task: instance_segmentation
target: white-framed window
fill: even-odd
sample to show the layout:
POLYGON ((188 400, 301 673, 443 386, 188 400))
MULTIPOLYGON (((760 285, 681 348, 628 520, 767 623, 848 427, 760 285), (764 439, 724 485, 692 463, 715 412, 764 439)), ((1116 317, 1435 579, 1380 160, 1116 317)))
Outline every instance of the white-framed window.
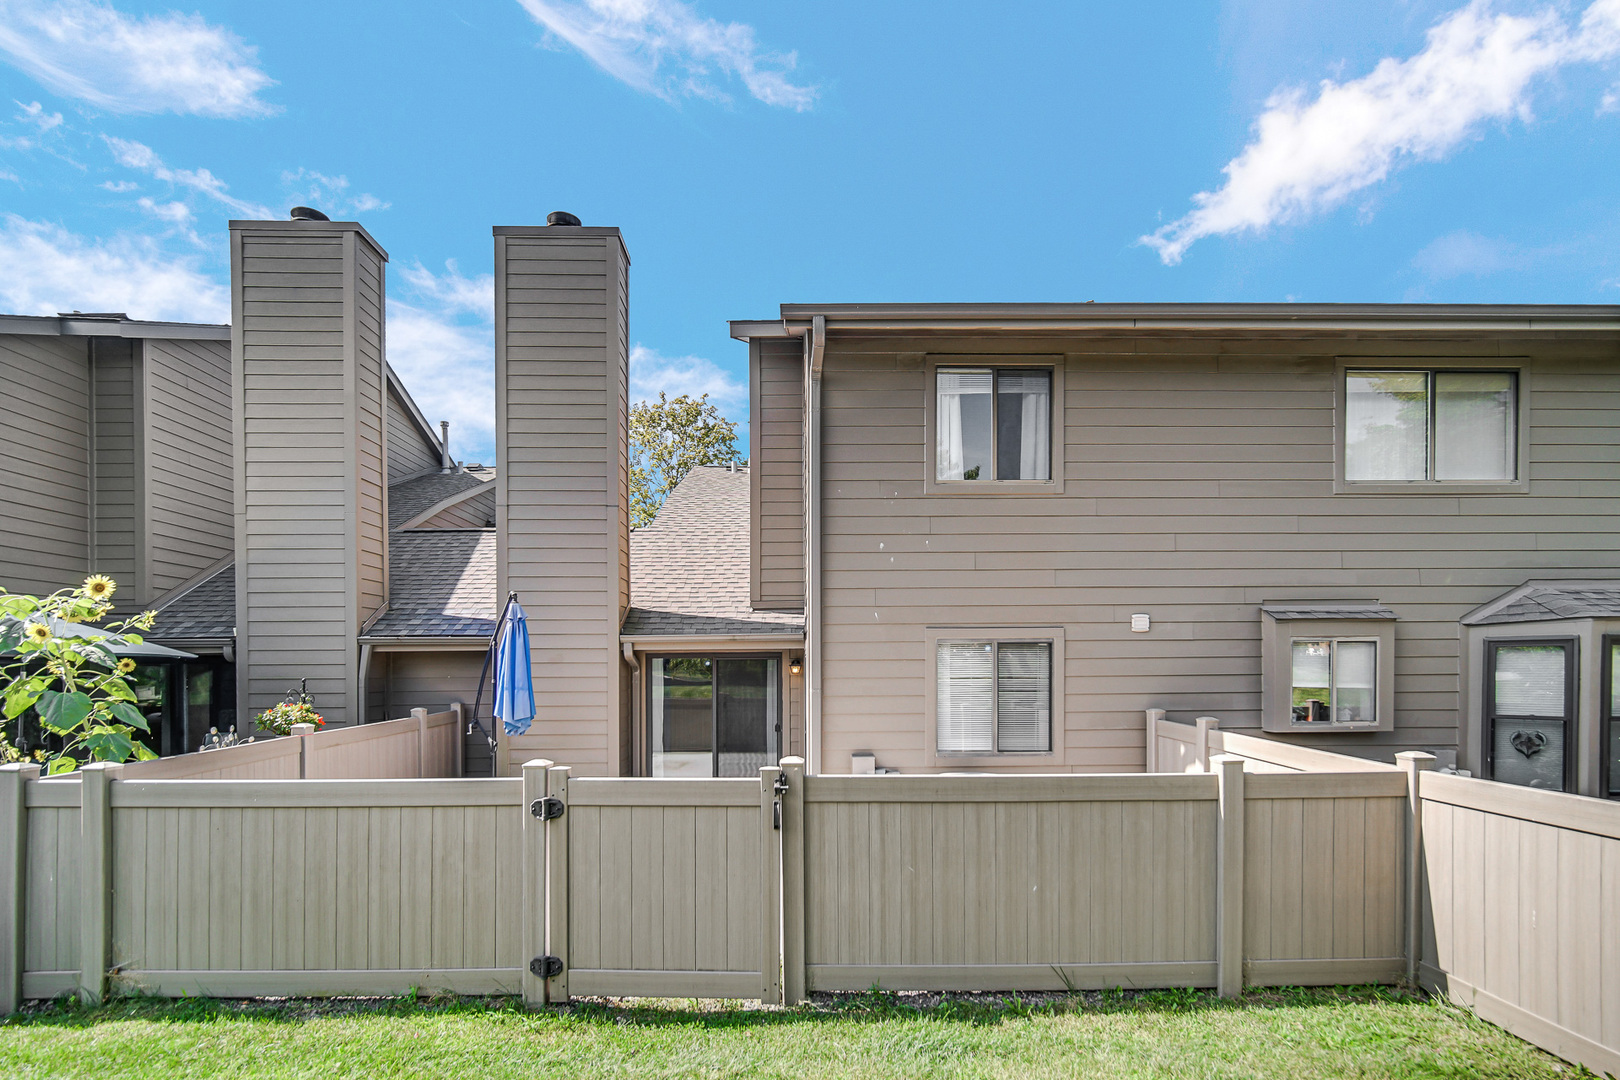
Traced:
POLYGON ((1045 483, 1052 480, 1054 374, 1052 368, 1027 366, 1014 367, 941 365, 934 369, 934 480, 940 483, 1030 482, 1045 483))
POLYGON ((1519 371, 1452 368, 1422 369, 1349 365, 1343 372, 1341 451, 1342 480, 1346 487, 1406 485, 1513 485, 1521 482, 1523 467, 1521 460, 1522 387, 1519 371))
POLYGON ((1290 723, 1299 727, 1320 724, 1373 725, 1378 721, 1377 697, 1378 643, 1377 638, 1338 638, 1309 637, 1291 639, 1290 723))
POLYGON ((935 642, 935 695, 936 749, 939 754, 986 755, 1051 752, 1053 748, 1054 641, 1050 640, 942 639, 935 642))

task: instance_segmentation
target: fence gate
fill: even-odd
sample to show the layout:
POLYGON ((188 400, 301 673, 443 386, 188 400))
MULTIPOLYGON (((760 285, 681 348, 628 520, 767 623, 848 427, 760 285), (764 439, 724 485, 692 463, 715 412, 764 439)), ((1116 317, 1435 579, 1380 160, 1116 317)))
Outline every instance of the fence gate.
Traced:
POLYGON ((781 1001, 779 834, 775 787, 779 769, 765 768, 758 779, 571 778, 568 768, 535 762, 523 767, 526 811, 545 821, 543 852, 531 850, 528 873, 544 874, 545 911, 526 914, 532 941, 545 941, 525 980, 525 997, 556 1002, 575 996, 691 996, 781 1001))

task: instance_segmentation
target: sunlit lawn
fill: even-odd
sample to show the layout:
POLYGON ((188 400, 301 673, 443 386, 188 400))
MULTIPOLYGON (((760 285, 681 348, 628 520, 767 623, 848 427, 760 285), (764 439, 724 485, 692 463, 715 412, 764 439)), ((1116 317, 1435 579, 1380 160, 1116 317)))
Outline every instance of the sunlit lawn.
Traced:
POLYGON ((1589 1075, 1450 1005, 1384 989, 1254 991, 1237 1003, 1190 991, 1095 994, 1039 1000, 951 1000, 919 1006, 915 999, 871 993, 789 1010, 743 1008, 723 1003, 578 1004, 568 1010, 528 1013, 509 1001, 439 1000, 240 1002, 121 1000, 94 1011, 60 1004, 0 1022, 1 1077, 521 1077, 988 1077, 1391 1078, 1539 1078, 1589 1075))

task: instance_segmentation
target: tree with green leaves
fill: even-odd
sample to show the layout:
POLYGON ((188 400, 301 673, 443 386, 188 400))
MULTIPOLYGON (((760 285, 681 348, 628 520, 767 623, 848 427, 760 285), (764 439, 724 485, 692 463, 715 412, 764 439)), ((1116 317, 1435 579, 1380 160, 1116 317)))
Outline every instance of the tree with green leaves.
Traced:
POLYGON ((656 401, 643 401, 631 407, 629 443, 632 527, 650 525, 667 494, 695 467, 742 462, 735 443, 737 424, 723 417, 705 393, 696 399, 684 394, 668 400, 662 391, 656 401))
POLYGON ((99 629, 93 636, 74 629, 102 621, 111 611, 115 581, 102 575, 92 575, 81 586, 39 598, 0 590, 0 712, 7 723, 15 722, 31 708, 36 710, 41 726, 61 740, 60 748, 49 755, 48 774, 71 772, 86 760, 119 762, 151 759, 157 756, 134 738, 134 731, 149 732, 149 722, 136 706, 137 698, 124 678, 135 670, 135 661, 115 656, 111 647, 142 642, 135 630, 149 630, 155 613, 145 612, 99 629))

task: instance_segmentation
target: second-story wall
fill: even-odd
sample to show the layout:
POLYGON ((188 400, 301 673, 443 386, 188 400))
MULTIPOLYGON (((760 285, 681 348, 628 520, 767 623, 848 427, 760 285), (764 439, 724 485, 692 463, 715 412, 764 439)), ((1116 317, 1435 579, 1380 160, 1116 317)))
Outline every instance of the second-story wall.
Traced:
POLYGON ((8 390, 0 396, 0 506, 0 585, 12 592, 41 593, 81 581, 89 566, 91 378, 86 339, 7 334, 0 337, 0 385, 8 390))
POLYGON ((1140 769, 1144 709, 1161 706, 1180 719, 1211 713, 1235 728, 1259 725, 1262 600, 1377 600, 1395 610, 1394 731, 1311 736, 1317 746, 1386 758, 1398 750, 1455 747, 1461 719, 1459 616, 1529 578, 1620 577, 1620 350, 1611 337, 1502 334, 1325 336, 1305 339, 936 337, 827 343, 823 396, 823 768, 845 772, 853 749, 874 750, 879 764, 927 769, 933 729, 926 705, 934 667, 926 642, 930 627, 1057 627, 1063 632, 1064 699, 1054 705, 1066 750, 1059 759, 1008 759, 1006 768, 1140 769), (1335 494, 1335 390, 1341 363, 1406 365, 1468 357, 1518 361, 1528 396, 1528 492, 1480 494, 1435 490, 1395 494, 1335 494), (939 354, 1051 357, 1062 372, 1062 490, 1054 494, 927 491, 927 358, 939 354), (1150 633, 1131 633, 1132 613, 1151 615, 1150 633))
POLYGON ((750 455, 752 538, 751 578, 753 607, 760 609, 801 610, 804 603, 804 490, 803 481, 804 439, 803 416, 804 384, 803 348, 797 339, 782 340, 766 339, 750 343, 751 390, 750 455))
POLYGON ((170 591, 234 552, 234 503, 231 446, 230 350, 228 341, 151 339, 139 343, 144 380, 143 407, 144 456, 148 485, 144 518, 148 588, 153 599, 170 591))

